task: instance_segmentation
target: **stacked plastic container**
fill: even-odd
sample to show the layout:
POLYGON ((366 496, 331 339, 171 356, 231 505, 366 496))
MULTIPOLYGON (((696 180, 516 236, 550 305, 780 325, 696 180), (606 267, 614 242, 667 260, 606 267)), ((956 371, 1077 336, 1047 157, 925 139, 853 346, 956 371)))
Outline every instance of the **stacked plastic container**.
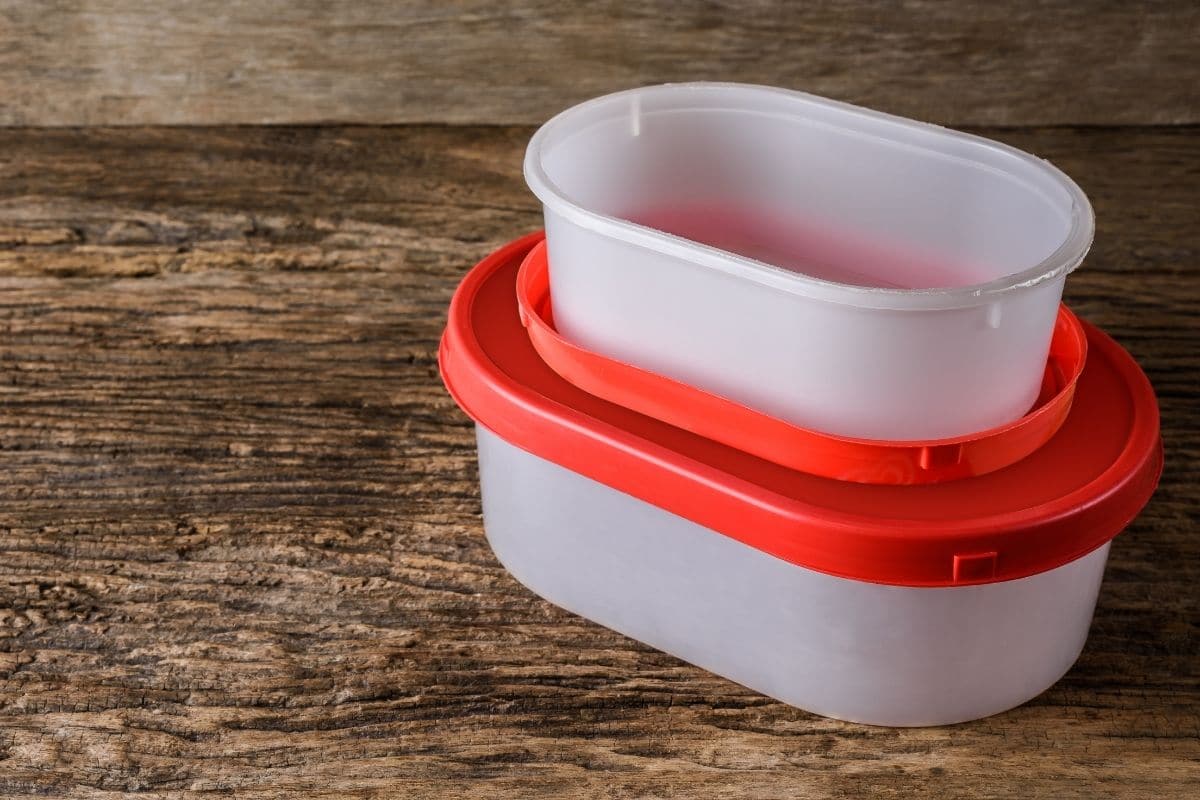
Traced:
POLYGON ((528 146, 525 177, 545 208, 546 232, 518 239, 477 264, 455 293, 439 358, 446 386, 477 425, 485 529, 496 555, 519 580, 554 603, 786 702, 831 717, 885 725, 931 725, 969 720, 1012 708, 1045 690, 1072 666, 1086 639, 1110 543, 1149 500, 1162 467, 1155 395, 1135 362, 1115 342, 1059 305, 1064 281, 1090 247, 1094 216, 1080 188, 1049 164, 995 142, 789 91, 732 84, 679 84, 620 92, 572 108, 542 126, 528 146))

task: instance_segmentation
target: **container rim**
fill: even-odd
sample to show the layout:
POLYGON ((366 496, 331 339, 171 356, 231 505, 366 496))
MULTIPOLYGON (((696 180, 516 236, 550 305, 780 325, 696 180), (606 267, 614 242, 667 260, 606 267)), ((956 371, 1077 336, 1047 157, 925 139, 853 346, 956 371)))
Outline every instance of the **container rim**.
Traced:
POLYGON ((751 84, 723 82, 684 82, 653 85, 611 93, 577 104, 555 115, 534 133, 526 149, 523 170, 527 185, 545 207, 582 228, 791 294, 829 302, 868 308, 931 310, 979 306, 998 300, 1000 295, 1055 280, 1076 269, 1092 245, 1095 225, 1094 212, 1085 192, 1068 176, 1046 160, 994 140, 794 90, 751 84), (864 129, 788 114, 789 119, 838 130, 858 138, 872 138, 939 157, 973 164, 1019 182, 1055 205, 1062 205, 1006 165, 1018 164, 1063 192, 1070 202, 1068 233, 1058 247, 1038 264, 984 283, 958 287, 911 289, 861 286, 817 278, 582 207, 552 180, 543 166, 544 152, 561 136, 570 136, 601 121, 655 110, 641 111, 642 97, 703 92, 720 94, 720 104, 710 98, 691 106, 681 105, 670 110, 725 110, 779 117, 784 115, 752 106, 756 96, 786 97, 800 108, 814 108, 865 123, 864 129), (970 145, 977 157, 967 158, 878 133, 879 126, 900 133, 933 134, 970 145), (566 131, 583 114, 597 117, 586 125, 566 131))

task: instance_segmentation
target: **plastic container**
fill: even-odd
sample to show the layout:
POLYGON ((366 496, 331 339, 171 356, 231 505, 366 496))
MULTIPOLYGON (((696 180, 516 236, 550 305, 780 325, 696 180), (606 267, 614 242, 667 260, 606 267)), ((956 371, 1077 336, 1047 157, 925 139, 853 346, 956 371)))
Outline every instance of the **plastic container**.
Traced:
POLYGON ((797 472, 600 399, 563 380, 538 357, 519 318, 514 288, 519 265, 537 236, 518 240, 485 259, 464 280, 453 300, 439 358, 446 387, 477 424, 485 530, 498 557, 520 581, 554 603, 780 700, 827 716, 882 725, 931 725, 964 721, 1003 711, 1038 695, 1071 667, 1085 642, 1111 540, 1139 513, 1154 489, 1162 464, 1157 407, 1151 388, 1134 361, 1106 335, 1084 323, 1089 352, 1066 422, 1046 444, 1014 465, 983 476, 918 487, 855 484, 797 472))
POLYGON ((795 92, 747 85, 702 83, 656 86, 609 95, 569 109, 548 122, 532 138, 525 158, 525 178, 544 206, 552 294, 559 332, 583 347, 694 386, 805 428, 866 439, 915 440, 960 436, 1011 422, 1026 413, 1037 396, 1065 277, 1084 258, 1095 226, 1088 199, 1072 181, 1048 163, 999 143, 795 92))

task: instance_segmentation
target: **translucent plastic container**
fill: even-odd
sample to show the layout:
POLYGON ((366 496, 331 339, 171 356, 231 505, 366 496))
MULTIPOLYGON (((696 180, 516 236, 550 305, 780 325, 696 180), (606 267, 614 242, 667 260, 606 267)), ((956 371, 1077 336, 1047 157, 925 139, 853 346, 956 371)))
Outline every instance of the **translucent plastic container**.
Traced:
POLYGON ((520 449, 481 426, 477 428, 485 530, 499 561, 523 584, 552 603, 779 700, 825 716, 879 725, 914 726, 948 724, 984 717, 1015 707, 1045 691, 1071 668, 1085 644, 1109 550, 1108 543, 1063 566, 1022 579, 966 587, 914 588, 848 580, 794 565, 520 449))
POLYGON ((1046 162, 996 142, 795 92, 747 85, 698 83, 650 87, 609 95, 569 109, 545 124, 528 144, 525 178, 544 206, 555 322, 564 336, 591 350, 681 381, 806 428, 861 438, 909 440, 955 437, 1021 418, 1036 398, 1066 274, 1081 262, 1092 241, 1094 221, 1086 196, 1069 178, 1046 162))
POLYGON ((828 716, 875 724, 905 726, 955 723, 1003 711, 1040 694, 1072 666, 1085 643, 1111 541, 1147 503, 1163 466, 1157 406, 1149 383, 1130 356, 1100 331, 1083 323, 1089 350, 1069 415, 1057 434, 1032 454, 1002 471, 925 486, 868 485, 824 478, 788 469, 598 398, 561 378, 540 359, 521 322, 514 289, 520 262, 539 239, 527 236, 490 255, 469 274, 455 294, 438 358, 444 381, 459 405, 476 421, 485 530, 498 559, 528 588, 560 606, 785 702, 828 716))

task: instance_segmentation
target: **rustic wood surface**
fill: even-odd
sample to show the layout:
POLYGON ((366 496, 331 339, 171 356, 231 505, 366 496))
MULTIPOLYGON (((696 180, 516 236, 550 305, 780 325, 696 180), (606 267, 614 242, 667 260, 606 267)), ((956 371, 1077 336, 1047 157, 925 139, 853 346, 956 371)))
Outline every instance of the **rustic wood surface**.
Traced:
POLYGON ((0 125, 262 124, 337 121, 367 123, 537 123, 575 101, 620 88, 676 80, 738 80, 797 88, 945 124, 1167 124, 1200 122, 1200 5, 1193 0, 1140 2, 1057 0, 1023 3, 932 0, 822 2, 653 0, 576 3, 542 0, 499 3, 489 0, 303 0, 0 0, 0 125))
POLYGON ((1147 510, 1115 544, 1089 643, 1076 667, 1050 691, 1018 710, 967 725, 896 731, 824 720, 768 699, 552 607, 518 585, 494 560, 482 535, 471 426, 439 385, 434 354, 447 303, 465 269, 495 246, 539 225, 539 211, 518 174, 528 128, 492 127, 0 130, 0 797, 110 798, 137 791, 148 797, 673 797, 803 797, 1184 798, 1200 796, 1200 539, 1197 535, 1200 428, 1197 380, 1200 308, 1200 132, 1196 128, 983 130, 1049 158, 1078 178, 1094 200, 1100 224, 1094 253, 1068 283, 1068 300, 1134 352, 1159 391, 1168 456, 1163 484, 1147 510))

